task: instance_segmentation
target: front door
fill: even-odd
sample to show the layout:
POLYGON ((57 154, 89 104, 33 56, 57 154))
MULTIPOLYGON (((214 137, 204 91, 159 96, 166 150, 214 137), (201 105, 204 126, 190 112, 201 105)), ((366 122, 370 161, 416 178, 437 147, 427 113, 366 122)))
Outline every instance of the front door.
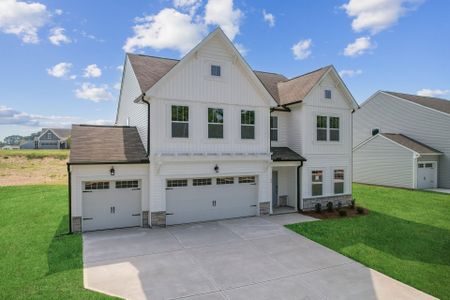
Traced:
POLYGON ((278 171, 273 171, 272 174, 272 207, 277 207, 278 205, 278 171))
POLYGON ((423 189, 434 188, 436 187, 436 162, 419 162, 418 164, 417 181, 417 186, 419 189, 423 189))

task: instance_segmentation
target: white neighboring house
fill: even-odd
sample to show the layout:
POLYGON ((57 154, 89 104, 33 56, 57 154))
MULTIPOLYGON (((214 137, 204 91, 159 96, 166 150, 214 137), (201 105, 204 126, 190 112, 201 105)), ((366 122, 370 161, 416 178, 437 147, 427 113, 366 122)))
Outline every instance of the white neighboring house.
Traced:
POLYGON ((378 91, 361 105, 361 108, 354 113, 354 139, 353 167, 354 181, 362 183, 418 189, 437 188, 450 188, 450 101, 442 99, 385 91, 378 91))
POLYGON ((72 132, 72 148, 69 163, 71 230, 81 231, 134 226, 157 226, 312 209, 317 202, 348 205, 352 197, 352 113, 358 106, 334 68, 330 66, 290 79, 278 74, 252 70, 219 27, 180 60, 141 55, 127 54, 125 59, 122 84, 115 126, 74 126, 72 132))

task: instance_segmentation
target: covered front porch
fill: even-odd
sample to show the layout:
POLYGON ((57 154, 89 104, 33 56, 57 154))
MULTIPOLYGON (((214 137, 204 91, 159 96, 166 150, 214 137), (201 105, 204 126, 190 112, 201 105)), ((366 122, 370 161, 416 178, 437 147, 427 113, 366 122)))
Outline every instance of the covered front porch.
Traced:
POLYGON ((285 147, 271 147, 272 157, 272 190, 271 213, 275 215, 278 214, 284 214, 298 211, 299 202, 301 176, 300 168, 306 160, 300 155, 289 148, 285 147))

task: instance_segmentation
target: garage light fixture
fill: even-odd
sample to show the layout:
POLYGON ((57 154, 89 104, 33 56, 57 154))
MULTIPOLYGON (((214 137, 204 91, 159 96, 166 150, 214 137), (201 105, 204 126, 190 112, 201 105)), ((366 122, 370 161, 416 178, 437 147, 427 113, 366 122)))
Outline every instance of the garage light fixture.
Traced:
POLYGON ((112 176, 116 175, 115 174, 115 170, 113 166, 112 166, 110 170, 111 177, 112 176))

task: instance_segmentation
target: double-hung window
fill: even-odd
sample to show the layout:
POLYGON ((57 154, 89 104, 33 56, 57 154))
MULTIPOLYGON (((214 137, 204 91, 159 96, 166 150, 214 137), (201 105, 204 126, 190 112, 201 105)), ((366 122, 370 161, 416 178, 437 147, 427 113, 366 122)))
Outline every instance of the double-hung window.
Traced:
POLYGON ((321 170, 313 170, 311 174, 312 175, 312 179, 311 183, 312 183, 311 191, 311 195, 314 196, 319 196, 323 195, 323 171, 321 170))
POLYGON ((278 141, 278 117, 276 116, 271 116, 270 119, 270 135, 271 141, 278 141))
POLYGON ((241 110, 241 139, 255 139, 255 111, 247 110, 241 110))
POLYGON ((334 194, 343 194, 344 192, 344 170, 342 169, 337 169, 335 170, 334 171, 334 194))
POLYGON ((180 106, 172 105, 171 110, 171 120, 172 124, 171 125, 172 137, 177 138, 188 138, 189 136, 189 107, 187 106, 180 106))
POLYGON ((327 141, 327 117, 325 116, 317 116, 317 141, 327 141))
POLYGON ((223 109, 217 108, 208 108, 208 138, 213 138, 222 139, 224 135, 223 134, 223 121, 224 123, 223 114, 223 109))
POLYGON ((330 117, 329 120, 330 127, 329 130, 329 135, 330 141, 339 141, 340 139, 340 130, 339 117, 330 117))

